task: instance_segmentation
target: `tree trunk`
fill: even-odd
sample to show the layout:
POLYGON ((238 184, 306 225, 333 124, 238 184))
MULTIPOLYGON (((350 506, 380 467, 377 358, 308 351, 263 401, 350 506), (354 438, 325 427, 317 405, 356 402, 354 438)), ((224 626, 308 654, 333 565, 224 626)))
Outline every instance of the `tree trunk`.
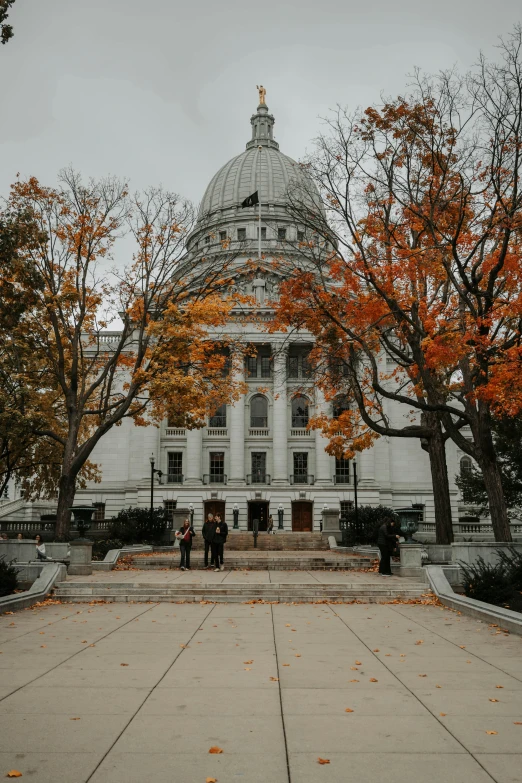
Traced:
POLYGON ((491 519, 495 541, 498 542, 512 542, 512 539, 508 515, 504 495, 499 467, 496 459, 491 460, 486 457, 478 458, 480 469, 482 473, 485 486, 488 497, 489 511, 491 519))
POLYGON ((423 447, 429 455, 434 500, 436 544, 450 545, 454 540, 448 475, 446 457, 445 440, 439 419, 436 414, 428 413, 422 416, 424 423, 428 425, 432 433, 431 437, 421 443, 423 447))
POLYGON ((55 538, 59 541, 63 541, 68 539, 71 516, 70 508, 74 501, 76 486, 76 477, 69 474, 62 474, 59 483, 57 518, 55 532, 55 538))

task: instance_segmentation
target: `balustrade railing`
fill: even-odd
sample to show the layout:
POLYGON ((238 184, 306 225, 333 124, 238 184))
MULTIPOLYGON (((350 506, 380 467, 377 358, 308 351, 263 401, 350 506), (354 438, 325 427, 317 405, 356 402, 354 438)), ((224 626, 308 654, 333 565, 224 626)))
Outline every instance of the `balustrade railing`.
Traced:
POLYGON ((203 474, 203 485, 214 484, 227 484, 227 478, 228 478, 226 474, 203 474))
POLYGON ((315 483, 315 479, 314 475, 306 475, 294 474, 290 476, 290 484, 293 485, 303 485, 301 484, 308 485, 312 485, 315 483))
POLYGON ((262 484, 271 485, 271 478, 270 474, 264 473, 257 473, 253 474, 247 474, 247 485, 258 484, 262 484))

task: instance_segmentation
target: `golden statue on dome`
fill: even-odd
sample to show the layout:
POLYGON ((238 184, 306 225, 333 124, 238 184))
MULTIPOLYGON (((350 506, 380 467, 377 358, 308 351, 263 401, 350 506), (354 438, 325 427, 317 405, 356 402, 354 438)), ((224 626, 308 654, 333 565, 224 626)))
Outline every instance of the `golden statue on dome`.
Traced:
POLYGON ((259 104, 262 105, 266 105, 265 97, 266 95, 266 89, 262 86, 264 85, 256 85, 257 88, 259 92, 259 104))

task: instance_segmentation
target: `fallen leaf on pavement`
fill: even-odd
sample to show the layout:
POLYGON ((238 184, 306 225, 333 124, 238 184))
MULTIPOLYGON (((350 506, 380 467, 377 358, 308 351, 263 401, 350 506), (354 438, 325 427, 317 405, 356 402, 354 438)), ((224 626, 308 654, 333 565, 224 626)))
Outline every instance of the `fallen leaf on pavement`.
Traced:
POLYGON ((80 717, 73 717, 69 719, 75 721, 80 720, 80 717))
POLYGON ((498 685, 494 686, 498 689, 503 689, 504 686, 498 685))
POLYGON ((354 666, 351 666, 350 669, 356 671, 358 671, 358 667, 354 666))
POLYGON ((357 679, 353 679, 348 682, 359 682, 359 680, 357 679))
POLYGON ((374 653, 376 653, 380 651, 377 647, 376 649, 373 650, 374 653))
POLYGON ((301 654, 295 654, 295 657, 301 657, 301 654))
POLYGON ((358 660, 356 660, 355 663, 357 665, 363 665, 361 664, 363 663, 358 660))
POLYGON ((255 661, 251 660, 250 660, 242 662, 246 665, 249 665, 253 663, 255 661))
POLYGON ((345 711, 347 713, 353 713, 354 711, 354 710, 350 708, 346 708, 345 711))
POLYGON ((424 640, 417 640, 415 643, 416 645, 420 645, 424 643, 424 640))
POLYGON ((522 725, 522 721, 514 721, 514 725, 522 725))
POLYGON ((317 760, 319 764, 323 765, 326 764, 330 764, 330 760, 328 759, 324 759, 320 757, 317 760))
POLYGON ((423 678, 428 676, 426 675, 428 674, 419 674, 418 676, 423 678))
POLYGON ((10 770, 6 775, 6 777, 11 778, 13 778, 22 777, 22 773, 17 770, 10 770))
POLYGON ((443 687, 439 685, 434 686, 439 689, 440 689, 443 687))
POLYGON ((379 681, 375 678, 370 678, 370 680, 368 681, 373 682, 377 682, 379 681))
POLYGON ((129 664, 127 663, 120 663, 120 666, 125 667, 129 666, 129 664))
POLYGON ((494 698, 490 698, 489 701, 492 702, 498 702, 499 700, 494 698))
POLYGON ((208 753, 211 754, 219 754, 223 753, 223 751, 220 747, 216 746, 212 746, 209 750, 208 753))
POLYGON ((439 715, 444 717, 445 715, 446 717, 446 713, 441 712, 440 714, 439 712, 439 715))
POLYGON ((279 681, 279 678, 275 677, 272 677, 271 675, 270 680, 273 681, 279 681))
POLYGON ((207 777, 206 779, 206 783, 217 783, 217 779, 212 777, 207 777))
POLYGON ((497 735, 498 733, 498 732, 490 730, 486 731, 486 734, 491 735, 497 735))

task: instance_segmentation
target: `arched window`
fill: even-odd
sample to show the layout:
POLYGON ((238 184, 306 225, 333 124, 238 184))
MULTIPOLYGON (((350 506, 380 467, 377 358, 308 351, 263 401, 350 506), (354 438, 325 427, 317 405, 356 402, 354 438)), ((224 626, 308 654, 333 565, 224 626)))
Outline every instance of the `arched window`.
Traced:
POLYGON ((218 428, 223 428, 227 426, 227 414, 226 405, 221 405, 209 419, 209 427, 218 428))
POLYGON ((298 395, 292 399, 292 428, 304 428, 308 426, 309 418, 309 402, 305 397, 298 395))
POLYGON ((460 473, 462 477, 469 476, 472 471, 472 459, 468 456, 463 456, 460 460, 460 473))
POLYGON ((261 395, 256 395, 251 399, 250 406, 250 426, 253 428, 264 428, 268 427, 268 403, 266 398, 261 395))
POLYGON ((333 402, 333 414, 334 418, 338 418, 344 412, 350 409, 350 403, 348 397, 345 395, 338 395, 333 402))

